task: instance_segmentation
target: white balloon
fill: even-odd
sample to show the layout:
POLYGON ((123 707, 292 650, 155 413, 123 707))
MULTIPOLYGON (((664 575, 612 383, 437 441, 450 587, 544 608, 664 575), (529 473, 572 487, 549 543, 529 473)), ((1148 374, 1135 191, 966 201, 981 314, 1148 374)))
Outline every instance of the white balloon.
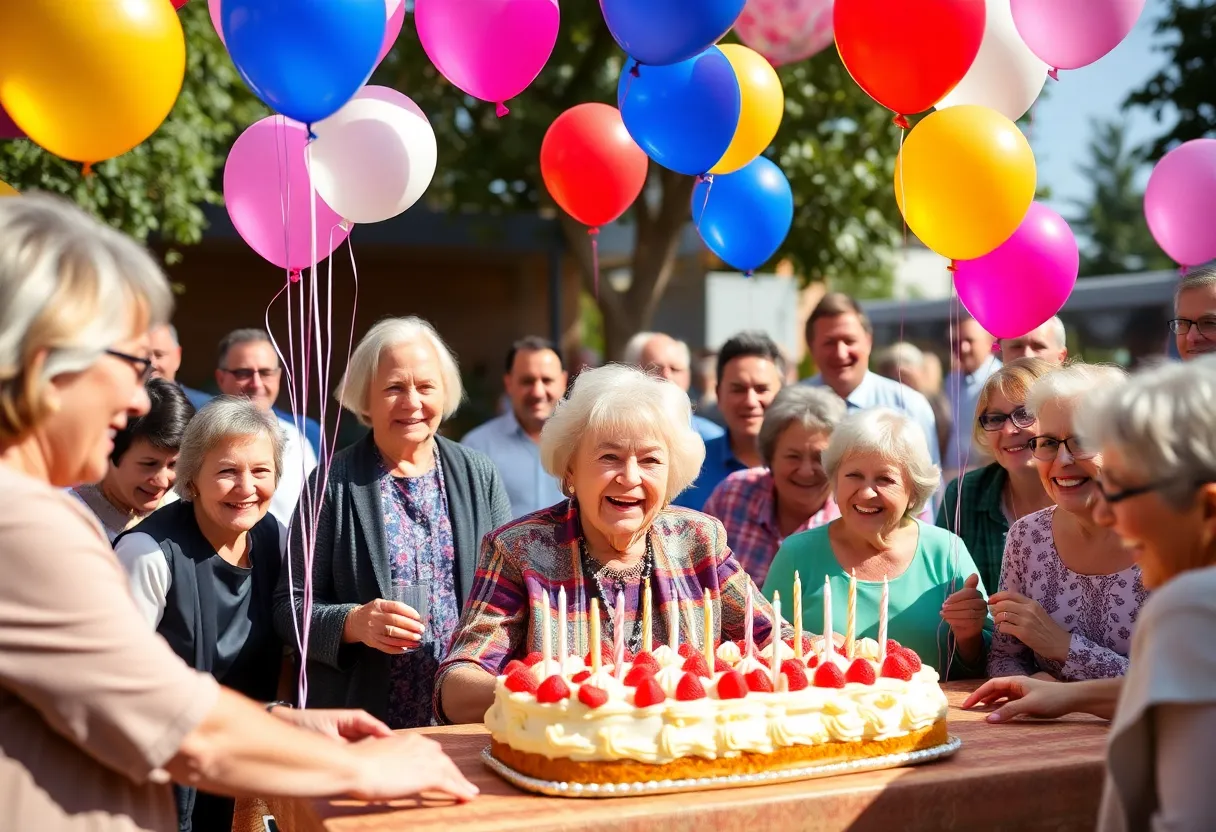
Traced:
POLYGON ((399 105, 361 92, 332 116, 313 125, 316 138, 309 146, 311 173, 316 191, 329 206, 346 220, 353 223, 372 223, 386 220, 407 210, 423 195, 433 178, 437 161, 437 144, 433 130, 421 109, 406 96, 399 105))
POLYGON ((957 86, 936 105, 937 109, 964 104, 981 105, 996 110, 1014 122, 1026 113, 1040 94, 1048 73, 1048 65, 1032 53, 1021 38, 1014 24, 1010 0, 986 0, 986 26, 978 54, 970 69, 957 86))

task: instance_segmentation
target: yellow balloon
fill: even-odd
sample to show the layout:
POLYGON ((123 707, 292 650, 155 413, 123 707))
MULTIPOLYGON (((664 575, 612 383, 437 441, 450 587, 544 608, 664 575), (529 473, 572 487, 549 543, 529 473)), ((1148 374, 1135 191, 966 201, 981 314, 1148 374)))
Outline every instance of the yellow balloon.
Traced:
POLYGON ((15 189, 2 181, 0 181, 0 198, 7 197, 20 196, 19 192, 15 189))
POLYGON ((991 252, 1011 236, 1023 220, 1033 200, 1036 186, 1036 164, 1030 145, 1016 125, 1005 116, 989 108, 976 105, 959 105, 936 111, 919 122, 908 135, 897 158, 894 181, 897 202, 912 232, 930 249, 952 260, 971 260, 991 252))
POLYGON ((762 153, 774 139, 781 122, 784 106, 784 97, 781 82, 771 63, 753 50, 737 44, 725 44, 718 47, 732 66, 739 84, 741 95, 741 108, 739 122, 729 147, 709 172, 715 174, 731 173, 744 167, 762 153))
POLYGON ((169 0, 87 0, 81 3, 64 0, 3 0, 0 4, 0 101, 14 122, 38 145, 68 160, 91 163, 123 154, 149 137, 169 114, 181 89, 185 68, 185 38, 176 12, 169 0))

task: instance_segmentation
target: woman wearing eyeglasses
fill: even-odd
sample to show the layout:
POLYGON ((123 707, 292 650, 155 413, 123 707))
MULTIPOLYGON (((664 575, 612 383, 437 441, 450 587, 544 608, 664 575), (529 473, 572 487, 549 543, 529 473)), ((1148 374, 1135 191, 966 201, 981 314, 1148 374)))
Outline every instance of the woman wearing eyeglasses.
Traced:
POLYGON ((1065 681, 1118 677, 1126 673, 1133 629, 1140 609, 1148 595, 1131 552, 1122 545, 1118 535, 1094 516, 1103 496, 1098 482, 1103 466, 1102 454, 1083 445, 1074 432, 1073 419, 1077 406, 1088 397, 1116 389, 1126 383, 1125 371, 1111 366, 1076 364, 1045 375, 1031 387, 1027 405, 1038 421, 1038 432, 1029 443, 1044 490, 1055 505, 1024 517, 1010 526, 998 590, 988 601, 996 626, 987 668, 990 676, 1031 675, 1065 681))
POLYGON ((956 533, 965 543, 975 561, 984 586, 998 588, 1007 534, 1012 522, 1052 504, 1035 467, 1028 441, 1036 435, 1037 423, 1025 406, 1028 391, 1037 380, 1057 368, 1038 358, 1029 357, 1011 361, 992 374, 985 383, 978 398, 972 431, 974 442, 996 461, 949 482, 935 524, 956 533))

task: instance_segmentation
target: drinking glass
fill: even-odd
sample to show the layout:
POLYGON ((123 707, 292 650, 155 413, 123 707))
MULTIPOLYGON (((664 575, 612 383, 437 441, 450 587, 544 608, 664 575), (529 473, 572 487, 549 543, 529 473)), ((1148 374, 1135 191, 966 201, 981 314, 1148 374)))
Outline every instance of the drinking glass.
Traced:
POLYGON ((400 581, 393 584, 393 600, 405 604, 417 612, 424 630, 421 641, 418 647, 404 648, 404 652, 411 652, 429 641, 428 619, 429 597, 429 585, 411 582, 400 581))

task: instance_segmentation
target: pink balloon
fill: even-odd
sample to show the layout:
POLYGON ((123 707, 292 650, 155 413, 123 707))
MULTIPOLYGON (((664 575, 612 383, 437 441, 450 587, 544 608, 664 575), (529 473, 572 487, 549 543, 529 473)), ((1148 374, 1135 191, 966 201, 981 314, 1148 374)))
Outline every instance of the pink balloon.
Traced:
POLYGON ((1075 69, 1092 64, 1113 50, 1130 32, 1144 9, 1146 0, 1012 0, 1011 9, 1015 25, 1023 40, 1034 54, 1055 69, 1075 69))
POLYGON ((402 30, 405 18, 405 5, 404 0, 385 0, 386 6, 386 28, 383 42, 376 63, 377 67, 391 50, 402 30))
POLYGON ((555 45, 559 26, 559 8, 556 0, 416 0, 414 13, 417 30, 423 48, 435 67, 452 83, 468 95, 498 104, 498 115, 506 115, 507 109, 503 102, 521 93, 536 77, 547 61, 555 45))
POLYGON ((1079 271, 1079 249, 1073 233, 1063 218, 1050 208, 1035 201, 1015 233, 995 250, 977 259, 956 262, 954 280, 960 302, 987 331, 998 338, 1015 338, 1027 334, 1059 312, 1073 290, 1079 271))
POLYGON ((13 121, 2 106, 0 106, 0 140, 24 138, 27 134, 19 127, 13 121))
POLYGON ((1145 193, 1145 213, 1149 229, 1160 246, 1169 256, 1183 266, 1197 266, 1216 258, 1216 139, 1197 139, 1183 143, 1166 154, 1153 168, 1145 193))
MULTIPOLYGON (((312 266, 312 221, 309 202, 310 184, 306 161, 307 130, 298 123, 277 115, 265 118, 246 129, 233 145, 225 164, 223 185, 226 206, 234 226, 246 243, 265 259, 282 268, 296 271, 312 266)), ((316 197, 316 256, 318 261, 326 259, 349 234, 349 230, 341 228, 342 218, 320 198, 316 197)))
POLYGON ((210 17, 214 28, 222 43, 226 46, 226 41, 224 37, 221 20, 221 0, 208 0, 208 8, 210 17))
POLYGON ((743 43, 766 58, 775 66, 799 62, 821 51, 833 42, 833 0, 747 0, 744 10, 733 27, 743 43))

